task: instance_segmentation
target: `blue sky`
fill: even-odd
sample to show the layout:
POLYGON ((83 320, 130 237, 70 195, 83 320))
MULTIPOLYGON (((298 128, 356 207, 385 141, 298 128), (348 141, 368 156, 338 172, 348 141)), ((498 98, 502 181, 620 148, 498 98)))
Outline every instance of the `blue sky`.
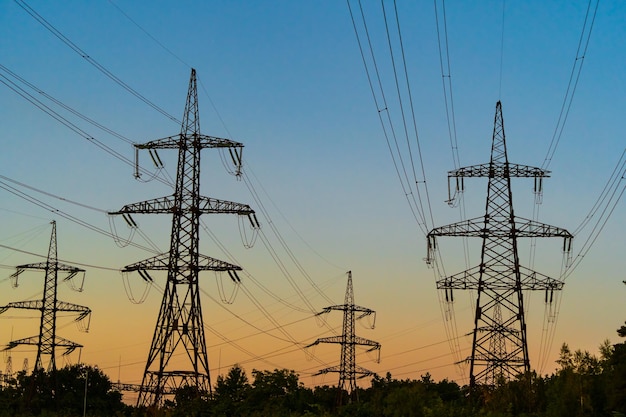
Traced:
MULTIPOLYGON (((375 331, 358 326, 359 335, 382 342, 382 363, 360 353, 359 364, 378 372, 413 378, 425 372, 466 382, 445 353, 447 342, 432 271, 425 266, 425 238, 410 211, 398 179, 375 107, 347 4, 339 1, 234 1, 138 2, 103 1, 29 2, 29 6, 103 67, 174 117, 181 119, 191 66, 198 70, 202 133, 243 141, 247 174, 270 218, 260 215, 267 244, 260 238, 252 249, 243 248, 236 218, 204 215, 207 225, 231 254, 225 254, 207 234, 201 236, 202 253, 240 264, 250 275, 233 305, 222 305, 204 297, 205 324, 263 356, 281 349, 292 351, 264 363, 208 332, 209 360, 215 373, 239 361, 246 369, 282 367, 297 370, 306 384, 335 383, 335 376, 311 378, 310 373, 340 360, 338 347, 317 347, 322 363, 305 361, 305 355, 290 343, 262 334, 234 317, 233 312, 265 330, 275 327, 250 299, 265 305, 274 321, 284 324, 301 317, 303 321, 286 327, 294 339, 305 344, 327 333, 304 313, 290 311, 278 298, 305 307, 267 249, 275 249, 292 279, 317 310, 329 302, 308 281, 314 281, 334 303, 342 303, 346 270, 353 270, 356 303, 379 311, 375 331), (301 267, 296 266, 273 231, 274 226, 301 267), (273 296, 268 296, 252 280, 263 283, 273 296)), ((510 161, 541 167, 547 154, 572 71, 588 2, 533 1, 520 3, 448 1, 445 7, 459 158, 462 166, 488 162, 495 101, 502 100, 510 161)), ((581 223, 600 194, 624 149, 623 110, 626 105, 624 4, 616 2, 600 3, 562 139, 549 166, 553 177, 547 180, 539 220, 573 231, 581 223)), ((163 183, 134 181, 130 168, 48 116, 7 87, 0 84, 0 121, 4 144, 0 157, 1 175, 64 198, 106 211, 129 203, 172 193, 163 183)), ((180 127, 111 81, 27 14, 15 1, 0 4, 0 63, 51 96, 136 143, 176 134, 180 127)), ((460 212, 447 206, 447 171, 454 169, 446 118, 433 2, 397 2, 426 181, 436 227, 456 221, 460 212)), ((616 339, 615 330, 624 318, 624 204, 622 200, 582 263, 566 281, 552 350, 543 359, 543 372, 550 372, 560 343, 594 351, 604 338, 616 339)), ((67 335, 84 344, 82 359, 100 365, 115 378, 137 383, 144 364, 160 300, 158 288, 152 289, 144 305, 128 302, 119 272, 89 267, 85 289, 81 294, 65 292, 60 296, 94 309, 90 334, 67 335)), ((111 238, 93 232, 2 190, 0 244, 43 255, 47 250, 50 219, 58 220, 59 254, 63 260, 116 269, 150 256, 145 250, 117 247, 111 238)), ((203 195, 246 203, 261 211, 245 183, 227 174, 216 151, 203 152, 202 185, 203 195)), ((401 127, 380 2, 362 2, 392 118, 401 127)), ((22 188, 22 190, 71 215, 108 231, 107 215, 22 188)), ((168 216, 135 216, 143 231, 164 252, 169 245, 168 216)), ((537 363, 543 305, 538 294, 529 306, 531 363, 537 363)), ((68 119, 113 149, 132 159, 132 146, 68 114, 68 119)), ((549 242, 540 248, 536 269, 559 276, 560 242, 549 242)), ((530 218, 533 210, 532 182, 518 179, 513 187, 517 215, 530 218)), ((466 181, 467 216, 483 215, 486 181, 466 181)), ((35 295, 42 278, 34 274, 14 290, 4 281, 1 304, 35 295)), ((0 319, 2 340, 36 334, 37 321, 0 319)), ((460 335, 471 330, 470 297, 463 295, 455 304, 460 335)), ((26 254, 0 248, 0 262, 7 277, 12 265, 39 261, 26 254)), ((464 268, 459 247, 447 241, 442 253, 451 273, 464 268)), ((175 175, 175 153, 161 152, 169 175, 175 175)), ((219 299, 215 277, 207 277, 206 292, 219 299)), ((575 255, 592 229, 588 226, 575 241, 575 255)), ((140 292, 140 277, 131 276, 129 282, 140 292)), ((467 352, 470 340, 460 337, 462 352, 467 352)), ((151 170, 148 154, 141 155, 142 165, 151 170)), ((393 18, 393 2, 385 2, 386 12, 393 18)), ((116 220, 121 235, 128 233, 121 219, 116 220)), ((16 351, 13 363, 30 354, 16 351)), ((328 319, 339 330, 341 316, 328 319)), ((473 251, 470 263, 477 264, 479 253, 473 251)), ((358 19, 358 3, 349 2, 358 19)))

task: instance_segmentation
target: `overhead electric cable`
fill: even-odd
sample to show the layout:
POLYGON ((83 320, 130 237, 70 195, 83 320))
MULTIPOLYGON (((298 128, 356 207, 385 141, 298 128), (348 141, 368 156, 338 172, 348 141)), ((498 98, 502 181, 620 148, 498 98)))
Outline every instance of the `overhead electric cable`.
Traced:
POLYGON ((425 217, 419 212, 419 208, 412 203, 409 196, 413 196, 411 184, 406 185, 399 167, 403 162, 398 163, 391 142, 389 131, 391 131, 391 136, 395 138, 395 132, 391 123, 391 119, 385 97, 376 60, 374 55, 370 37, 360 0, 359 3, 362 20, 364 27, 375 72, 380 89, 384 107, 381 108, 378 100, 365 54, 350 2, 350 0, 347 0, 347 3, 353 27, 356 37, 362 60, 378 116, 389 151, 391 155, 393 164, 403 192, 408 203, 412 214, 420 230, 426 235, 428 231, 425 224, 425 217), (388 129, 382 116, 383 111, 387 113, 387 118, 390 125, 388 129))
POLYGON ((191 66, 176 54, 172 50, 168 48, 155 37, 152 35, 145 29, 135 20, 121 8, 112 0, 108 0, 111 5, 113 6, 123 15, 138 28, 153 41, 169 54, 188 68, 191 68, 191 66))
POLYGON ((88 62, 106 76, 137 98, 172 121, 179 125, 182 122, 164 110, 128 85, 80 48, 38 13, 23 0, 14 0, 17 4, 39 23, 65 44, 82 58, 88 62))
POLYGON ((587 33, 587 26, 592 3, 593 0, 589 0, 583 25, 577 49, 568 84, 559 115, 549 147, 541 168, 546 170, 551 163, 564 130, 564 127, 570 111, 586 55, 600 0, 596 0, 595 8, 593 10, 593 15, 589 24, 589 28, 587 33))
MULTIPOLYGON (((101 141, 92 136, 85 131, 22 88, 16 82, 9 79, 6 75, 0 74, 1 79, 0 82, 4 84, 19 95, 38 108, 77 134, 111 155, 128 165, 135 168, 135 163, 101 141)), ((128 143, 134 143, 127 138, 100 124, 85 116, 51 96, 0 64, 0 69, 6 72, 14 78, 73 114, 120 139, 128 143)), ((172 182, 157 177, 157 180, 167 185, 172 186, 172 182)), ((138 168, 142 173, 149 173, 146 169, 138 168)))
MULTIPOLYGON (((0 188, 29 202, 68 220, 93 231, 108 237, 115 238, 111 233, 69 214, 27 194, 8 184, 6 182, 0 181, 0 188)), ((159 253, 159 252, 141 245, 131 242, 129 243, 133 246, 153 253, 159 253)))

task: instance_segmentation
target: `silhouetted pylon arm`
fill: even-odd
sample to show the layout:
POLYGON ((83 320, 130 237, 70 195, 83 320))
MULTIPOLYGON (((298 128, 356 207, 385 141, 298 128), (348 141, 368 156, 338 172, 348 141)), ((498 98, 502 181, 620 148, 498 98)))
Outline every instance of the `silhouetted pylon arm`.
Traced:
POLYGON ((328 343, 343 344, 350 343, 354 345, 369 346, 373 348, 368 350, 368 351, 380 349, 380 343, 364 338, 358 336, 354 336, 354 341, 352 342, 347 341, 343 336, 332 336, 326 337, 319 338, 314 342, 306 346, 308 348, 316 345, 322 343, 328 343))
POLYGON ((564 239, 563 246, 563 252, 570 252, 573 235, 565 229, 536 221, 519 217, 514 217, 514 230, 498 228, 495 222, 493 228, 488 227, 489 223, 484 217, 477 217, 443 226, 432 229, 427 235, 428 248, 427 259, 427 263, 432 262, 434 253, 437 245, 437 237, 469 237, 512 238, 513 236, 519 238, 544 238, 561 237, 564 239))
POLYGON ((319 315, 326 314, 333 310, 344 311, 350 311, 364 313, 358 318, 373 314, 376 312, 373 310, 368 308, 355 305, 347 305, 343 304, 339 305, 330 306, 323 308, 321 312, 316 314, 319 315))
MULTIPOLYGON (((481 270, 479 265, 474 267, 447 277, 437 281, 437 289, 443 289, 478 290, 481 270)), ((520 273, 520 280, 521 290, 562 290, 564 283, 561 281, 550 277, 520 265, 519 267, 520 273)), ((512 288, 510 283, 482 282, 482 287, 497 290, 504 290, 512 288)))
MULTIPOLYGON (((159 270, 166 271, 169 269, 169 253, 165 253, 125 266, 120 272, 126 272, 137 271, 144 280, 149 282, 153 282, 153 278, 145 271, 151 270, 155 271, 159 270)), ((233 282, 242 282, 237 272, 243 269, 239 266, 228 263, 202 254, 198 254, 198 264, 196 268, 199 271, 226 271, 233 282)), ((184 271, 189 268, 187 265, 181 265, 179 270, 184 271)))
MULTIPOLYGON (((141 270, 168 270, 169 253, 165 253, 125 266, 121 272, 125 272, 141 270)), ((204 255, 198 254, 198 270, 228 271, 229 270, 242 270, 242 267, 204 255)), ((179 267, 184 269, 186 265, 183 265, 179 267)))
MULTIPOLYGON (((138 149, 178 149, 182 146, 186 146, 187 137, 181 134, 178 134, 140 144, 134 144, 133 146, 138 149)), ((243 148, 244 144, 228 139, 205 135, 199 134, 193 136, 195 141, 197 139, 199 148, 243 148)))
POLYGON ((475 165, 460 168, 456 170, 449 171, 448 178, 463 177, 514 177, 527 178, 540 177, 545 178, 550 176, 550 171, 544 170, 540 168, 531 166, 509 163, 505 165, 494 165, 487 163, 483 164, 475 165))
POLYGON ((340 344, 346 341, 344 339, 342 336, 330 336, 332 337, 327 337, 319 338, 315 341, 312 343, 306 346, 306 348, 311 347, 317 345, 321 343, 335 343, 340 344))
MULTIPOLYGON (((74 321, 79 321, 91 313, 91 310, 87 307, 82 306, 71 303, 61 301, 57 301, 55 309, 57 311, 81 313, 74 321)), ((10 308, 34 310, 42 310, 44 306, 42 299, 29 301, 11 302, 4 306, 0 307, 0 315, 10 308)))
MULTIPOLYGON (((120 210, 113 212, 108 212, 109 215, 132 214, 142 213, 145 214, 163 214, 174 213, 177 208, 174 196, 167 196, 125 205, 120 210)), ((249 205, 212 198, 206 197, 200 197, 198 209, 200 214, 219 213, 228 213, 242 215, 254 215, 255 212, 249 205)))
MULTIPOLYGON (((75 349, 84 347, 83 345, 73 342, 59 336, 55 336, 55 342, 54 347, 58 347, 65 348, 63 355, 67 355, 74 351, 75 349)), ((37 345, 40 343, 39 336, 33 336, 31 337, 10 341, 2 351, 10 350, 20 345, 37 345)), ((52 353, 47 351, 43 353, 52 353)))
POLYGON ((485 228, 485 217, 479 217, 470 219, 435 228, 430 231, 427 236, 430 242, 433 243, 435 238, 440 236, 461 237, 481 237, 485 236, 496 237, 510 237, 511 233, 515 233, 516 237, 524 238, 547 237, 562 237, 566 239, 572 239, 573 235, 565 229, 536 221, 518 217, 515 217, 515 228, 513 231, 494 228, 485 228))
MULTIPOLYGON (((376 373, 372 371, 357 365, 355 365, 354 374, 358 378, 360 379, 365 377, 370 376, 376 375, 376 373)), ((322 375, 329 373, 340 373, 342 368, 338 365, 334 366, 322 369, 312 375, 314 376, 322 375)))

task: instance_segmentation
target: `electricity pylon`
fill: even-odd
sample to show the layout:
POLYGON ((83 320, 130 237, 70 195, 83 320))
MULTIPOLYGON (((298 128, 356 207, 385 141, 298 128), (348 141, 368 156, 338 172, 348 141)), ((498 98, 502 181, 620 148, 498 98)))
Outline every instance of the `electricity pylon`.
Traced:
POLYGON ((546 301, 552 301, 552 292, 563 288, 563 282, 541 274, 521 265, 518 254, 518 238, 564 237, 564 251, 570 252, 572 236, 567 230, 515 216, 513 209, 511 177, 535 178, 535 192, 540 193, 543 178, 549 177, 550 172, 539 168, 509 163, 506 146, 501 104, 498 100, 496 107, 490 163, 465 167, 448 172, 448 178, 456 178, 457 191, 463 191, 463 177, 488 177, 486 208, 484 216, 433 229, 428 234, 428 253, 427 262, 433 262, 436 248, 436 238, 440 236, 477 237, 482 239, 480 265, 437 281, 437 288, 444 290, 446 300, 453 301, 453 290, 476 290, 477 294, 470 368, 470 389, 478 384, 490 386, 503 378, 508 380, 521 373, 530 371, 523 293, 524 290, 541 290, 546 292, 546 301))
POLYGON ((237 272, 241 267, 199 254, 199 220, 202 213, 231 213, 248 216, 253 226, 258 227, 254 211, 247 205, 200 196, 200 151, 204 148, 227 148, 240 168, 243 144, 229 140, 200 134, 196 73, 192 68, 183 120, 180 134, 136 145, 135 149, 178 149, 178 163, 175 190, 173 195, 127 205, 118 211, 110 213, 124 215, 131 225, 135 223, 128 216, 135 213, 158 214, 172 214, 170 251, 127 266, 122 271, 137 271, 146 281, 153 281, 147 270, 167 270, 167 281, 137 401, 138 406, 160 405, 164 396, 183 386, 196 386, 199 395, 211 395, 211 386, 198 279, 199 271, 227 271, 233 281, 240 282, 237 272), (169 360, 179 352, 189 361, 187 369, 174 369, 169 360))
POLYGON ((48 371, 56 371, 55 349, 60 348, 65 348, 64 356, 83 346, 56 335, 57 312, 71 312, 79 314, 74 321, 80 321, 90 316, 91 310, 87 307, 57 300, 57 288, 59 271, 67 274, 63 281, 67 281, 85 270, 58 262, 57 249, 56 221, 52 221, 52 230, 48 254, 46 262, 20 265, 16 267, 16 272, 10 276, 17 281, 19 275, 26 270, 45 270, 45 278, 43 296, 42 300, 13 302, 0 307, 0 314, 11 308, 34 310, 41 311, 40 331, 38 336, 10 341, 4 350, 12 349, 19 345, 37 345, 37 353, 34 371, 43 369, 43 356, 49 356, 48 371))
POLYGON ((361 378, 375 374, 374 372, 356 365, 355 356, 355 349, 357 345, 364 346, 369 346, 368 352, 378 350, 378 362, 380 358, 380 351, 381 345, 377 342, 357 336, 355 334, 355 321, 369 315, 375 314, 375 311, 361 306, 355 305, 352 280, 352 274, 349 270, 344 304, 325 307, 318 315, 324 314, 334 310, 343 311, 343 322, 342 335, 329 337, 320 338, 306 347, 310 347, 322 343, 331 343, 340 344, 342 348, 341 352, 340 365, 331 367, 320 370, 316 375, 324 374, 332 372, 339 373, 338 394, 338 405, 342 405, 345 393, 351 403, 357 387, 356 382, 357 375, 361 378), (355 317, 355 313, 360 313, 358 317, 355 317))

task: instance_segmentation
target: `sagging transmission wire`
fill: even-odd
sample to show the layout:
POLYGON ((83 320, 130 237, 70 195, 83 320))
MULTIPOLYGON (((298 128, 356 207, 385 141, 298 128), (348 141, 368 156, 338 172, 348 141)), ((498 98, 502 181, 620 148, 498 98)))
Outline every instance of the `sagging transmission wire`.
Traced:
MULTIPOLYGON (((424 185, 429 215, 431 221, 430 225, 434 228, 434 222, 431 203, 427 185, 422 153, 416 121, 414 105, 411 90, 402 35, 396 1, 394 0, 394 7, 395 23, 397 30, 397 34, 401 55, 401 60, 403 71, 403 77, 409 101, 412 130, 411 135, 414 135, 417 148, 422 181, 424 185)), ((388 44, 393 70, 395 84, 402 122, 412 173, 413 182, 414 181, 419 203, 419 208, 423 218, 426 217, 424 205, 419 186, 420 182, 417 177, 415 163, 411 147, 410 136, 401 92, 397 66, 392 43, 387 15, 384 1, 381 2, 388 44)), ((396 150, 398 146, 396 142, 396 150)))
MULTIPOLYGON (((18 186, 58 200, 97 212, 108 215, 108 211, 98 208, 57 195, 37 188, 16 180, 10 178, 0 174, 0 180, 12 183, 18 186)), ((134 228, 151 247, 151 250, 157 253, 161 253, 161 252, 157 245, 138 227, 134 228)), ((113 237, 116 241, 119 239, 116 233, 111 232, 109 235, 113 237)))
MULTIPOLYGON (((0 69, 10 76, 13 80, 9 79, 7 75, 0 73, 0 82, 4 84, 23 98, 77 134, 107 153, 133 168, 137 169, 135 161, 129 159, 82 129, 65 117, 35 97, 15 82, 15 80, 59 106, 65 110, 109 134, 129 144, 135 144, 132 140, 99 123, 60 101, 7 68, 0 63, 0 69)), ((172 187, 172 183, 157 177, 157 180, 172 187)), ((144 169, 140 169, 141 172, 152 175, 153 174, 144 169)))
POLYGON ((16 4, 20 7, 45 28, 82 58, 84 59, 99 71, 124 89, 131 94, 176 124, 181 125, 181 121, 151 101, 131 87, 110 71, 64 35, 54 26, 39 14, 23 0, 14 0, 16 4))
MULTIPOLYGON (((434 0, 434 14, 436 27, 440 69, 441 75, 448 135, 454 171, 461 167, 454 103, 451 64, 445 0, 441 0, 441 24, 440 22, 438 0, 434 0)), ((439 290, 438 296, 441 314, 444 321, 444 326, 449 342, 449 347, 454 357, 455 363, 459 364, 463 363, 461 355, 461 348, 459 344, 458 330, 453 300, 446 300, 439 290)), ((463 192, 455 187, 454 194, 449 196, 448 205, 452 207, 458 207, 460 220, 464 222, 467 218, 465 201, 463 192)), ((442 256, 437 246, 435 252, 433 273, 434 272, 436 281, 445 278, 446 274, 442 256)), ((470 268, 469 237, 462 237, 464 258, 466 270, 470 268)), ((459 366, 457 369, 464 378, 466 377, 464 367, 459 366)), ((474 304, 473 294, 470 290, 470 304, 474 304)), ((502 55, 501 57, 501 69, 502 67, 502 55)))
MULTIPOLYGON (((110 232, 100 228, 88 222, 71 215, 18 189, 4 181, 0 180, 0 188, 39 207, 51 212, 70 221, 83 227, 110 238, 116 239, 117 237, 110 232)), ((131 242, 130 244, 135 247, 156 254, 160 253, 158 250, 131 242)))
MULTIPOLYGON (((389 106, 383 86, 379 67, 361 2, 358 2, 360 14, 361 27, 365 34, 366 42, 362 41, 353 10, 349 0, 347 2, 358 45, 372 95, 387 144, 390 151, 396 172, 414 217, 425 237, 434 225, 424 166, 420 151, 419 155, 429 217, 428 221, 419 189, 420 182, 414 172, 413 181, 415 183, 417 192, 413 194, 411 183, 408 176, 397 139, 389 106), (372 63, 373 70, 369 70, 368 59, 372 63), (366 56, 364 44, 368 47, 368 58, 366 56), (375 88, 372 72, 375 76, 377 88, 375 88), (392 138, 395 145, 396 153, 391 144, 392 138), (387 117, 383 118, 383 110, 387 117), (415 200, 416 193, 419 203, 415 200)), ((446 324, 445 329, 450 345, 450 349, 453 354, 457 363, 461 363, 460 350, 458 343, 458 331, 456 327, 456 319, 454 315, 454 306, 449 303, 444 304, 442 295, 438 293, 440 307, 446 324)), ((459 166, 458 150, 454 118, 449 115, 454 111, 452 98, 448 99, 444 70, 443 55, 440 41, 440 60, 448 120, 448 126, 454 165, 459 166)), ((413 132, 419 149, 419 138, 415 121, 415 117, 402 40, 402 33, 396 4, 394 1, 395 23, 397 28, 404 71, 404 78, 411 106, 411 115, 413 122, 413 132)), ((384 3, 381 1, 388 43, 396 86, 396 91, 400 105, 403 121, 407 119, 405 113, 399 86, 399 78, 389 29, 389 25, 384 3)), ((445 276, 445 271, 440 253, 437 251, 438 262, 435 262, 435 276, 445 276)), ((448 72, 449 76, 449 54, 446 50, 448 72)), ((409 157, 413 166, 413 155, 409 150, 409 157)), ((408 143, 408 131, 405 127, 405 133, 408 143)), ((466 263, 470 262, 466 250, 466 263)), ((447 47, 447 28, 446 30, 446 49, 447 47)))
POLYGON ((593 0, 589 0, 583 25, 574 61, 563 101, 553 135, 551 139, 550 144, 541 168, 546 170, 551 163, 562 136, 568 117, 579 80, 594 24, 600 0, 596 0, 593 10, 593 14, 590 18, 590 13, 593 0))
MULTIPOLYGON (((426 213, 420 208, 424 206, 419 193, 419 182, 416 177, 410 180, 399 145, 390 110, 382 83, 380 71, 377 62, 362 5, 360 0, 358 1, 362 25, 364 29, 368 47, 368 53, 376 80, 377 87, 375 88, 372 74, 368 65, 368 61, 350 2, 347 0, 347 4, 369 85, 388 149, 391 155, 393 164, 403 192, 408 203, 412 214, 419 228, 426 237, 430 228, 427 222, 426 213), (417 200, 411 182, 415 184, 420 203, 417 200), (387 118, 382 117, 384 112, 387 118)), ((426 184, 425 177, 422 182, 426 184)), ((394 70, 394 75, 398 75, 394 70)), ((412 155, 410 156, 413 164, 412 155)))
POLYGON ((580 233, 588 224, 592 217, 598 217, 589 235, 584 242, 579 252, 574 258, 572 262, 566 269, 562 279, 569 277, 582 261, 591 248, 606 225, 623 195, 626 189, 626 147, 602 192, 596 201, 590 212, 576 230, 580 233))
MULTIPOLYGON (((547 170, 550 166, 562 137, 578 84, 587 52, 600 0, 595 0, 595 6, 592 10, 593 0, 589 0, 586 10, 584 19, 573 64, 555 128, 545 157, 541 167, 547 170)), ((546 306, 544 313, 544 327, 540 346, 540 350, 545 356, 539 360, 545 364, 548 354, 551 349, 555 335, 555 329, 560 307, 561 296, 556 304, 556 310, 552 311, 551 306, 546 306)), ((540 188, 536 193, 533 214, 533 220, 539 220, 539 206, 542 201, 542 191, 540 188)), ((560 279, 564 280, 573 271, 571 261, 567 259, 568 264, 562 267, 560 279)), ((531 269, 534 263, 536 251, 535 237, 531 241, 530 260, 531 269)), ((576 259, 583 259, 577 255, 576 259)), ((576 231, 572 235, 577 236, 576 231)))

